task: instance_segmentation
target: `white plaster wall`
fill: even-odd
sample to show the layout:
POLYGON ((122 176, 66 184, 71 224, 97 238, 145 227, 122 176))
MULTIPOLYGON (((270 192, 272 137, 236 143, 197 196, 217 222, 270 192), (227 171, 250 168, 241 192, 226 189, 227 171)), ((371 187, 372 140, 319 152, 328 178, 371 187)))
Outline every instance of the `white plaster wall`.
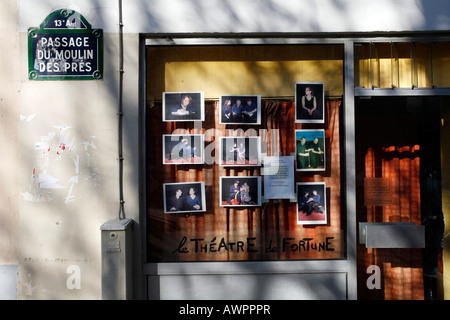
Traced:
MULTIPOLYGON (((118 111, 119 63, 118 58, 118 36, 114 34, 104 34, 104 79, 96 81, 27 81, 27 34, 21 34, 21 67, 20 120, 18 124, 20 133, 20 193, 19 254, 19 299, 101 299, 101 260, 100 225, 119 216, 118 111), (80 288, 72 288, 67 282, 76 267, 81 281, 80 288), (59 147, 62 142, 66 145, 64 150, 59 147)), ((138 36, 126 35, 124 41, 125 53, 124 98, 124 171, 125 216, 139 222, 138 199, 138 106, 137 102, 138 78, 138 36)))
MULTIPOLYGON (((171 32, 345 32, 368 31, 405 31, 450 30, 450 2, 446 0, 317 0, 206 0, 125 0, 123 6, 124 32, 132 33, 171 32)), ((97 28, 103 28, 105 32, 118 32, 117 10, 119 1, 103 0, 82 0, 78 1, 62 0, 47 0, 43 1, 25 0, 18 0, 20 5, 20 31, 25 32, 29 26, 37 26, 45 16, 54 10, 64 7, 69 7, 76 10, 86 17, 97 28)))
POLYGON ((0 300, 15 300, 16 298, 17 271, 17 265, 0 265, 0 300))
POLYGON ((19 66, 19 59, 13 57, 19 56, 20 50, 18 44, 19 35, 18 30, 18 13, 16 1, 9 0, 0 2, 0 121, 0 149, 2 153, 2 159, 0 163, 0 299, 14 299, 16 295, 18 252, 18 225, 19 209, 18 176, 19 168, 18 164, 19 154, 19 138, 17 125, 19 116, 18 103, 20 88, 19 76, 17 71, 19 66))
MULTIPOLYGON (((100 81, 31 81, 27 79, 27 34, 22 32, 20 38, 20 96, 18 107, 20 114, 17 123, 20 135, 19 194, 20 192, 18 299, 101 299, 101 260, 100 226, 107 221, 119 217, 118 109, 119 105, 119 37, 117 33, 104 33, 104 77, 100 81), (80 285, 74 288, 68 280, 77 275, 80 285), (65 150, 61 149, 61 143, 65 143, 65 150)), ((139 40, 137 34, 126 34, 124 38, 125 57, 124 92, 124 178, 125 216, 139 222, 138 197, 138 60, 139 40)), ((39 8, 45 7, 48 11, 43 14, 36 23, 30 22, 28 27, 37 26, 56 8, 41 2, 39 8)), ((86 17, 94 28, 98 28, 98 21, 86 17)), ((20 11, 34 10, 34 4, 25 8, 21 4, 20 11)), ((118 7, 112 8, 118 26, 118 7)))

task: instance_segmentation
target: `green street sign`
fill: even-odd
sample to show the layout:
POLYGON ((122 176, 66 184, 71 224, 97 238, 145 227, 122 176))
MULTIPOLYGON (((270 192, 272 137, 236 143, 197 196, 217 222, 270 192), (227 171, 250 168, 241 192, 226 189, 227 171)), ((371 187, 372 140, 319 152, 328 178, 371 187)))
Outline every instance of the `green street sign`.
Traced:
POLYGON ((28 28, 28 78, 31 80, 95 80, 102 79, 103 75, 103 31, 100 29, 92 29, 92 27, 82 15, 73 10, 67 9, 63 9, 52 12, 38 28, 28 28))

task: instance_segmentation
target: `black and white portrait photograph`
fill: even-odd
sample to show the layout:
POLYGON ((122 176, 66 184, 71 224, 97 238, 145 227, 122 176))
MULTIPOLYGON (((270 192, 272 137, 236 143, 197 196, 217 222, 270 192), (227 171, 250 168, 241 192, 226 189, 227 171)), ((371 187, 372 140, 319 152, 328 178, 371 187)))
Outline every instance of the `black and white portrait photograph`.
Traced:
POLYGON ((312 129, 310 130, 295 130, 296 156, 296 171, 325 171, 326 167, 325 147, 325 131, 322 129, 312 129))
POLYGON ((261 97, 258 95, 221 95, 219 104, 221 109, 220 120, 220 124, 233 124, 252 125, 250 124, 259 125, 261 122, 261 97))
POLYGON ((163 121, 204 121, 204 92, 164 92, 163 95, 162 107, 163 121))
POLYGON ((229 206, 236 207, 261 206, 261 176, 227 176, 225 177, 220 177, 220 206, 227 207, 229 206))
POLYGON ((220 137, 220 143, 219 152, 220 156, 219 163, 220 166, 261 166, 261 156, 260 152, 261 148, 261 141, 260 137, 256 136, 250 137, 220 137))
POLYGON ((324 182, 306 182, 302 183, 296 183, 297 201, 297 224, 327 224, 326 201, 326 186, 324 182))
POLYGON ((203 154, 204 146, 204 136, 201 134, 189 134, 185 135, 179 134, 163 134, 163 164, 203 164, 204 162, 203 154))
POLYGON ((325 111, 324 104, 325 106, 324 95, 324 82, 295 82, 295 123, 324 123, 325 117, 325 111))
POLYGON ((164 204, 164 213, 176 213, 199 212, 206 212, 205 186, 204 182, 172 183, 167 183, 163 184, 164 204))

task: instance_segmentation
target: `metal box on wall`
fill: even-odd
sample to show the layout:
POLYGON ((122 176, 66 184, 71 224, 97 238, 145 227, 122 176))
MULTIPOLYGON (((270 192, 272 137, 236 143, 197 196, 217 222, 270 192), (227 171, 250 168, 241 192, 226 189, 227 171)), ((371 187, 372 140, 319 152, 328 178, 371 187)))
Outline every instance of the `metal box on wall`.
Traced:
POLYGON ((105 222, 101 227, 102 271, 102 300, 126 300, 132 298, 132 242, 133 220, 129 219, 116 219, 105 222))
POLYGON ((368 248, 425 248, 425 227, 422 225, 417 225, 413 222, 380 222, 378 223, 360 223, 360 238, 359 240, 360 244, 364 244, 368 248))

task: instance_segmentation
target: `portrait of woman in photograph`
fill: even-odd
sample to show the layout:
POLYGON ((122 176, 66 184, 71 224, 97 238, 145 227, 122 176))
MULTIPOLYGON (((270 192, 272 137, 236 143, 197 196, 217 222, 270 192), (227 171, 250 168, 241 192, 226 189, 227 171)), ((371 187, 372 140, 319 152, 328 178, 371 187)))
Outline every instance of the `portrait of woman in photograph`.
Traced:
POLYGON ((323 82, 296 82, 295 87, 295 123, 324 123, 325 116, 324 99, 324 86, 323 82))
POLYGON ((184 93, 180 92, 163 92, 162 111, 163 117, 163 121, 204 121, 204 92, 188 92, 184 93))

